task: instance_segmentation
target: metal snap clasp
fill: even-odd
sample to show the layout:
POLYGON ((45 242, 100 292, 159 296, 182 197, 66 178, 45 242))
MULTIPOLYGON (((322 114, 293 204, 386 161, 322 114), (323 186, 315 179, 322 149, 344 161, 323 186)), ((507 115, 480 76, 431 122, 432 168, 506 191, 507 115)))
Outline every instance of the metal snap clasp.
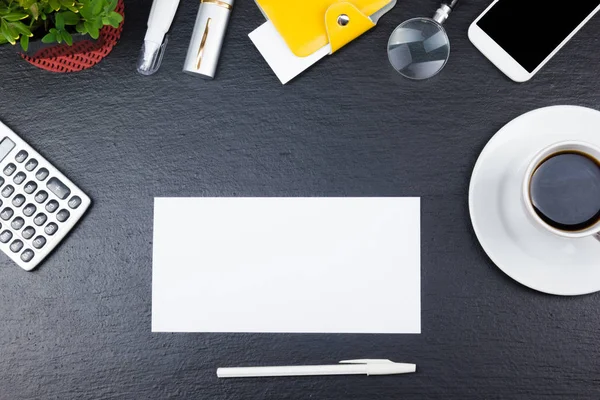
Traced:
POLYGON ((338 25, 342 26, 346 26, 350 22, 350 18, 346 14, 342 14, 338 17, 337 21, 338 25))

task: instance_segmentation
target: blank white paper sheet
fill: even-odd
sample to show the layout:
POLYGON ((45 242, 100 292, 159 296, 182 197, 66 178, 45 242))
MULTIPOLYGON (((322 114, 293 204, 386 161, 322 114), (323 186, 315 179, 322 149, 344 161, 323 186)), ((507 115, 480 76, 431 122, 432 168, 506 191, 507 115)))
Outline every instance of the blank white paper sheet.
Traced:
POLYGON ((155 203, 152 296, 152 332, 383 333, 421 333, 420 280, 420 198, 156 198, 155 203))

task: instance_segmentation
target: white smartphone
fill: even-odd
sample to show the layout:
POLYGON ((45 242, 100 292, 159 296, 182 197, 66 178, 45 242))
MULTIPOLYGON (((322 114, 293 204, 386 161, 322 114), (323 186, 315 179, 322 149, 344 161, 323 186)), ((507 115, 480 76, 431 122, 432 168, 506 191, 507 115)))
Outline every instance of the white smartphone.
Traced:
POLYGON ((511 79, 517 82, 527 81, 539 71, 600 9, 600 0, 576 0, 572 1, 542 0, 495 0, 470 26, 468 34, 472 43, 494 64, 511 79))

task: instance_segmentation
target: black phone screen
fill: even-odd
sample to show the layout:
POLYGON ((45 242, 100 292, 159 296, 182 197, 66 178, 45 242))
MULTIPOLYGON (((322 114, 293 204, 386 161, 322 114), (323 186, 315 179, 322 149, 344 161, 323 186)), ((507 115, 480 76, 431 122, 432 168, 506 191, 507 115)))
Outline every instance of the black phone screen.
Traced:
POLYGON ((531 73, 596 9, 600 4, 600 0, 581 0, 569 1, 547 0, 499 0, 476 24, 492 39, 518 62, 524 68, 531 73))

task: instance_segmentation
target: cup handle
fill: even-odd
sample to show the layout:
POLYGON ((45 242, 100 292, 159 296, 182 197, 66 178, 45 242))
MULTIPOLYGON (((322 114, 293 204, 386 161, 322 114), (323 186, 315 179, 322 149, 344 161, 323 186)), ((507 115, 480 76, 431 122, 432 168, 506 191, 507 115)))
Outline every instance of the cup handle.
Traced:
POLYGON ((595 234, 594 233, 594 238, 596 238, 599 242, 600 240, 600 232, 595 234))

